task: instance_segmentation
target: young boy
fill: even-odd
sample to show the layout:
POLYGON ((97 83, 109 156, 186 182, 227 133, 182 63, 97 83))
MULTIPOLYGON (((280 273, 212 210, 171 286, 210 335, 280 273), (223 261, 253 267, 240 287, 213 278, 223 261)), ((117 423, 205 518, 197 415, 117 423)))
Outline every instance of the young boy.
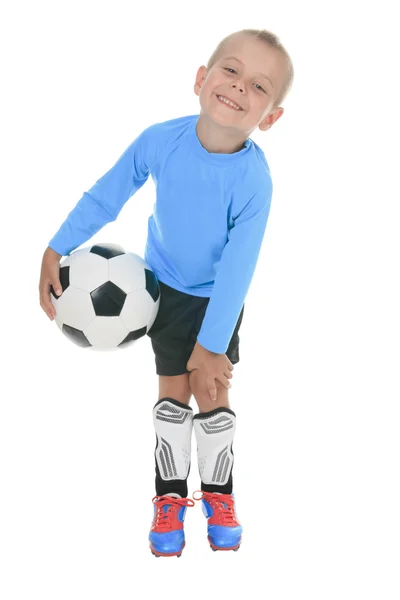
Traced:
POLYGON ((156 474, 153 521, 149 537, 151 551, 157 556, 180 556, 185 544, 183 525, 187 507, 195 504, 188 496, 187 480, 190 469, 192 428, 195 432, 201 485, 200 498, 208 524, 208 539, 213 550, 238 550, 243 530, 237 519, 232 490, 233 444, 236 416, 229 404, 228 394, 233 367, 239 360, 239 328, 243 317, 244 303, 255 269, 268 218, 272 193, 271 175, 263 151, 248 137, 256 127, 266 132, 285 112, 279 105, 291 87, 293 76, 293 65, 285 49, 274 34, 264 30, 242 30, 226 37, 217 47, 207 65, 198 69, 193 90, 200 100, 200 115, 187 116, 151 125, 136 138, 111 169, 86 192, 52 239, 44 253, 39 287, 41 306, 52 321, 55 315, 49 292, 51 284, 60 295, 59 260, 88 240, 107 223, 116 219, 126 201, 152 176, 156 186, 157 198, 153 214, 149 219, 145 259, 158 278, 161 292, 159 311, 152 327, 148 332, 155 355, 156 372, 159 377, 159 398, 152 411, 157 443, 155 451, 156 474), (193 393, 200 412, 195 416, 189 404, 193 393))

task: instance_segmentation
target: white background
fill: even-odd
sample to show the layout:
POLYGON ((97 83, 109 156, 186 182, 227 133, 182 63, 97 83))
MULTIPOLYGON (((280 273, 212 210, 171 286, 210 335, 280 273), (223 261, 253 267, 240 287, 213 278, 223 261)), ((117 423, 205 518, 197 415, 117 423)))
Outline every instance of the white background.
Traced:
MULTIPOLYGON (((0 426, 0 595, 3 600, 39 598, 43 600, 205 597, 292 599, 396 599, 400 598, 399 445, 399 155, 398 31, 393 2, 202 2, 8 2, 1 8, 1 151, 2 339, 0 426), (136 136, 149 124, 199 112, 199 101, 193 90, 195 74, 224 36, 245 27, 266 28, 278 35, 292 57, 296 77, 281 119, 267 132, 254 131, 251 138, 264 149, 273 176, 274 194, 264 243, 248 297, 240 338, 240 361, 234 372, 231 405, 237 414, 234 479, 238 515, 245 530, 240 552, 212 553, 206 540, 206 523, 199 504, 188 510, 185 525, 187 545, 181 559, 154 559, 148 548, 147 538, 153 513, 155 437, 151 412, 159 393, 153 353, 147 336, 128 351, 109 353, 86 352, 70 343, 39 307, 38 283, 43 250, 77 201, 115 162, 136 136)), ((118 243, 143 256, 149 218, 156 197, 151 179, 125 206, 118 219, 91 239, 118 243)), ((189 493, 200 487, 194 446, 189 493)))

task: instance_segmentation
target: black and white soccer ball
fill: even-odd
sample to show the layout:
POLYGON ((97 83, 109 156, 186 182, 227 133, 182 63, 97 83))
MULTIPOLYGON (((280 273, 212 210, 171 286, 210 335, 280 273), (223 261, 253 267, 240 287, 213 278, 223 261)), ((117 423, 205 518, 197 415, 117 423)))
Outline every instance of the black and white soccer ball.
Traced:
POLYGON ((147 263, 138 255, 125 251, 120 245, 104 243, 82 248, 73 252, 60 262, 60 281, 63 292, 58 297, 51 285, 50 292, 51 299, 56 311, 55 322, 64 334, 73 342, 81 347, 90 347, 94 349, 109 350, 127 347, 145 335, 150 329, 156 318, 160 301, 160 290, 157 278, 147 263))

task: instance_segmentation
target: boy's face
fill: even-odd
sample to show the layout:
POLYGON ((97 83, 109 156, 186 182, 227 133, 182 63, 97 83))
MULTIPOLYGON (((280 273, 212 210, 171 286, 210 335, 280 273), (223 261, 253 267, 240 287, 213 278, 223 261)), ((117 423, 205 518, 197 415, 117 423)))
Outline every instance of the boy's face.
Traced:
POLYGON ((286 67, 284 59, 280 53, 264 42, 242 34, 233 38, 227 42, 216 62, 208 72, 205 66, 200 67, 197 73, 194 91, 199 96, 201 108, 211 119, 221 125, 236 129, 246 137, 258 126, 263 131, 269 129, 272 125, 283 113, 284 109, 280 107, 272 110, 273 104, 283 84, 286 73, 286 67), (217 96, 223 96, 233 101, 237 105, 243 110, 235 110, 219 100, 217 96))

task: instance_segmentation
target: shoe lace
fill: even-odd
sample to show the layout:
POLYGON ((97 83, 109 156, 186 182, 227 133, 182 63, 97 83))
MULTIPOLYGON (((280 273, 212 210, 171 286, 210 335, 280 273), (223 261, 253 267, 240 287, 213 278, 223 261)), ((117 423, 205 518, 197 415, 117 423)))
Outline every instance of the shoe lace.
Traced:
POLYGON ((172 518, 175 513, 183 507, 181 506, 193 507, 195 503, 190 498, 176 498, 169 496, 155 496, 152 500, 156 507, 156 512, 153 524, 153 529, 155 529, 159 532, 167 532, 172 530, 172 518))
POLYGON ((194 500, 198 501, 203 499, 210 504, 213 509, 217 511, 222 524, 228 526, 235 526, 238 524, 234 507, 234 497, 230 494, 218 494, 197 490, 193 495, 193 496, 194 500), (198 491, 203 495, 199 498, 194 496, 198 491))

